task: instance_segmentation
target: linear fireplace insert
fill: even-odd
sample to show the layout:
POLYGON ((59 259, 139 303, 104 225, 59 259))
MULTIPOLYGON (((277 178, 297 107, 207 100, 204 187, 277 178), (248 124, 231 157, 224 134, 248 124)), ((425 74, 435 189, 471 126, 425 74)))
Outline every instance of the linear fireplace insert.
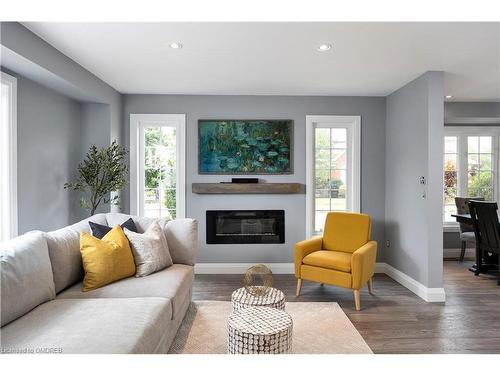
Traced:
POLYGON ((207 244, 234 244, 257 243, 263 244, 268 243, 285 243, 284 218, 284 210, 210 210, 206 212, 206 238, 207 244))

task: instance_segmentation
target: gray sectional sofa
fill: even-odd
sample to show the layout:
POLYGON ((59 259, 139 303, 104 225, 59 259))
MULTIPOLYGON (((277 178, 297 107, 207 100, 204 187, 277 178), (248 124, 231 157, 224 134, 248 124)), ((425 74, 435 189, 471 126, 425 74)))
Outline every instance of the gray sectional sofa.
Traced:
POLYGON ((96 215, 70 226, 51 232, 32 231, 0 245, 1 273, 1 318, 0 345, 2 353, 167 353, 190 304, 197 248, 197 221, 192 219, 179 219, 162 222, 171 255, 174 263, 171 267, 142 278, 130 277, 89 292, 82 292, 83 271, 79 247, 79 231, 90 232, 88 221, 110 226, 120 224, 132 216, 139 232, 143 232, 154 219, 113 213, 96 215))

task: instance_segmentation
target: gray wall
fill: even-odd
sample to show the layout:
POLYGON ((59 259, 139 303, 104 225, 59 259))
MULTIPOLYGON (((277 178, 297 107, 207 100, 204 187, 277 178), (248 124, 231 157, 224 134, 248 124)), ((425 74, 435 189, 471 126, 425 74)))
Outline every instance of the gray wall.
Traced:
POLYGON ((81 111, 81 120, 82 126, 80 146, 81 146, 81 157, 83 158, 86 154, 90 146, 94 144, 98 147, 107 147, 110 143, 110 133, 106 130, 108 130, 105 125, 109 124, 110 116, 109 105, 97 103, 84 103, 81 104, 82 113, 81 111))
MULTIPOLYGON (((81 121, 80 154, 80 160, 84 159, 90 147, 94 144, 99 148, 107 147, 111 143, 109 130, 110 118, 110 106, 107 104, 82 102, 81 105, 81 121)), ((88 216, 88 212, 77 205, 74 209, 78 219, 82 219, 88 216)), ((96 210, 97 213, 110 211, 110 204, 104 204, 96 210)))
POLYGON ((1 70, 17 78, 17 89, 18 109, 17 113, 18 169, 18 228, 19 234, 35 229, 44 230, 58 229, 76 220, 74 206, 78 199, 76 194, 63 189, 64 184, 75 177, 76 166, 80 156, 80 103, 5 69, 1 70))
POLYGON ((122 121, 121 94, 113 88, 23 26, 16 22, 0 22, 2 53, 2 65, 21 74, 26 77, 58 90, 64 95, 84 101, 110 104, 110 121, 106 126, 110 139, 116 139, 120 142, 122 121))
POLYGON ((451 118, 470 117, 480 117, 484 118, 489 117, 500 117, 500 102, 445 102, 445 119, 451 118))
POLYGON ((443 190, 443 154, 444 148, 443 144, 444 130, 444 71, 427 72, 424 76, 428 83, 427 100, 428 126, 428 154, 427 152, 428 162, 427 195, 426 200, 427 204, 428 248, 428 287, 443 287, 443 237, 442 224, 443 190), (441 207, 437 211, 436 207, 441 207))
POLYGON ((443 103, 443 77, 441 72, 428 72, 390 95, 387 99, 386 144, 385 155, 386 183, 385 200, 386 238, 392 244, 385 250, 385 261, 392 266, 401 271, 428 287, 442 287, 442 224, 441 220, 442 194, 442 171, 443 103), (426 176, 427 186, 419 184, 419 176, 426 176))
MULTIPOLYGON (((131 113, 182 113, 187 115, 186 185, 187 216, 199 219, 199 262, 293 262, 293 244, 305 238, 305 195, 243 195, 225 196, 197 195, 191 193, 191 182, 216 182, 229 180, 230 176, 215 176, 197 175, 197 120, 205 118, 232 118, 289 119, 294 120, 294 171, 293 175, 277 176, 258 176, 270 182, 294 182, 305 183, 305 115, 362 115, 362 171, 361 175, 362 211, 371 215, 373 222, 372 236, 381 246, 384 242, 384 192, 385 104, 385 98, 346 97, 238 96, 124 95, 124 122, 125 144, 129 145, 129 119, 131 113), (282 245, 207 245, 205 239, 205 211, 209 209, 286 209, 286 243, 282 245)), ((128 213, 129 195, 126 191, 123 203, 124 211, 128 213)), ((382 245, 378 260, 384 259, 382 245)))
MULTIPOLYGON (((1 62, 2 69, 8 69, 32 83, 38 90, 27 87, 19 95, 29 96, 31 101, 18 101, 18 109, 20 117, 25 113, 30 114, 36 112, 40 119, 35 129, 43 135, 51 135, 52 143, 48 142, 46 152, 54 157, 54 165, 58 168, 64 163, 70 163, 71 171, 76 171, 77 164, 85 154, 91 144, 105 146, 115 139, 121 142, 122 124, 122 99, 120 93, 17 22, 0 22, 1 62), (70 115, 64 112, 59 105, 66 100, 79 106, 79 113, 70 115), (71 134, 65 133, 69 122, 82 124, 71 134), (60 101, 47 101, 55 95, 59 97, 60 101), (60 142, 59 149, 53 146, 59 136, 60 142), (71 159, 66 160, 68 149, 71 154, 71 159), (49 92, 46 99, 42 90, 49 92), (61 128, 61 132, 53 132, 56 128, 61 128), (62 154, 58 161, 58 152, 62 154)), ((26 226, 20 223, 20 231, 24 229, 53 229, 67 225, 88 215, 87 211, 80 208, 78 203, 79 195, 75 195, 69 208, 47 198, 53 195, 44 195, 42 187, 38 195, 34 190, 28 195, 19 194, 19 217, 32 217, 26 226), (37 211, 39 207, 45 207, 50 214, 41 216, 37 211)), ((43 159, 37 160, 34 153, 29 153, 18 157, 32 157, 31 168, 44 170, 47 160, 43 159)), ((24 133, 20 132, 18 136, 19 142, 29 144, 33 133, 29 132, 24 133)), ((28 169, 18 169, 19 183, 31 176, 25 174, 28 169)), ((102 206, 101 211, 110 211, 110 206, 102 206)), ((67 199, 64 191, 60 199, 67 199)), ((32 116, 28 121, 36 121, 32 116)), ((60 178, 65 175, 58 172, 60 178)))

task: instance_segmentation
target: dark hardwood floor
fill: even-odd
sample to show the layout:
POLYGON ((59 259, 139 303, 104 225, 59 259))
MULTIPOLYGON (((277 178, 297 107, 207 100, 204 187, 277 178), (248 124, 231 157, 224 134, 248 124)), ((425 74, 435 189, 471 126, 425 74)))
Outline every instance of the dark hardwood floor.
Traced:
MULTIPOLYGON (((444 261, 444 275, 446 295, 446 303, 427 303, 386 275, 378 274, 374 277, 375 296, 370 296, 365 287, 362 293, 362 312, 355 311, 352 291, 340 288, 303 281, 301 297, 295 298, 296 281, 293 275, 274 275, 274 285, 285 292, 288 301, 337 301, 374 353, 500 353, 500 290, 494 276, 475 276, 467 270, 473 262, 444 261)), ((241 275, 197 275, 195 279, 193 300, 215 300, 228 301, 232 291, 241 286, 241 275)))

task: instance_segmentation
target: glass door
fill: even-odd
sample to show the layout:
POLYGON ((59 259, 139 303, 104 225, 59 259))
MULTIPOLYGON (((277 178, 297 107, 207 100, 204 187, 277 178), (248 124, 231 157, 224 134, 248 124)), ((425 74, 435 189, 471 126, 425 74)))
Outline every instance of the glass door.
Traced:
POLYGON ((157 125, 159 126, 148 126, 142 127, 142 135, 144 154, 141 173, 143 180, 142 210, 141 214, 148 217, 163 218, 170 218, 175 219, 177 210, 176 197, 176 188, 177 184, 176 177, 177 163, 176 156, 177 152, 176 137, 176 126, 157 125))
POLYGON ((310 236, 322 233, 327 214, 332 211, 343 212, 359 212, 360 208, 360 128, 361 118, 357 116, 306 116, 307 125, 306 142, 306 164, 307 184, 306 191, 307 235, 310 236))
POLYGON ((131 137, 131 160, 136 160, 136 163, 131 163, 131 183, 133 191, 131 195, 131 210, 141 216, 160 218, 180 218, 185 216, 185 167, 184 160, 185 148, 184 144, 185 120, 185 115, 171 115, 160 114, 156 115, 131 115, 131 124, 133 137, 131 137))

